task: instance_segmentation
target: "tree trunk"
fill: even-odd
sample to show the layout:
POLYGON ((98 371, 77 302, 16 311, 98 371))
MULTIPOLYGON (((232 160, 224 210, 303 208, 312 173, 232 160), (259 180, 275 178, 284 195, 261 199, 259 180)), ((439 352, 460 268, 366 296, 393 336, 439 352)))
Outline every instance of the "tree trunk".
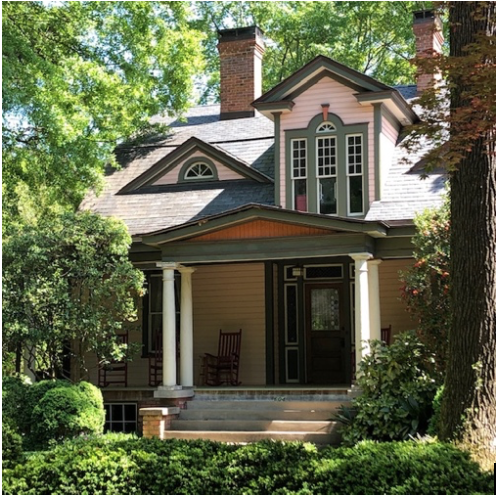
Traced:
MULTIPOLYGON (((496 125, 494 125, 475 141, 451 176, 451 258, 453 318, 449 341, 444 400, 441 413, 441 438, 458 440, 492 465, 496 454, 496 172, 495 139, 496 125)), ((450 2, 450 53, 454 65, 457 59, 468 55, 464 48, 468 44, 478 42, 477 34, 494 35, 496 28, 496 2, 450 2)), ((456 84, 451 96, 451 111, 470 105, 465 96, 467 81, 455 75, 451 81, 456 84)), ((451 140, 457 140, 457 129, 453 126, 451 140)), ((484 64, 495 64, 486 57, 478 62, 484 64)), ((476 118, 485 119, 482 111, 476 118)))

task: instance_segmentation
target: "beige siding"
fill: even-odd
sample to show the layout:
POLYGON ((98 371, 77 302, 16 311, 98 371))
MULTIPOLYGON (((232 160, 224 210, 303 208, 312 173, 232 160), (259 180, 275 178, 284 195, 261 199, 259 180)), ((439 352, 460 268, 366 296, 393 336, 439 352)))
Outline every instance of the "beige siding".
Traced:
POLYGON ((241 349, 240 380, 245 386, 265 384, 265 307, 264 264, 240 264, 207 266, 199 267, 193 275, 194 335, 195 377, 198 384, 201 365, 200 355, 206 352, 216 354, 218 342, 219 329, 228 330, 243 329, 241 349))
MULTIPOLYGON (((196 152, 191 154, 166 174, 152 184, 155 185, 176 184, 179 178, 179 174, 184 163, 193 158, 198 157, 200 160, 206 156, 200 152, 196 152)), ((216 160, 214 160, 209 157, 209 158, 214 164, 217 170, 219 180, 231 180, 244 179, 244 177, 216 160)))
POLYGON ((379 266, 380 290, 381 320, 381 326, 384 327, 391 325, 393 336, 403 331, 415 328, 415 323, 407 312, 405 304, 400 297, 400 288, 402 285, 399 279, 399 271, 403 271, 412 265, 413 260, 409 259, 402 259, 400 260, 385 260, 379 266))
MULTIPOLYGON (((265 307, 264 264, 250 264, 219 265, 198 267, 192 277, 194 320, 194 376, 196 384, 200 385, 201 362, 200 355, 207 352, 217 354, 219 330, 243 330, 241 349, 240 378, 244 386, 265 384, 265 307)), ((148 387, 148 359, 143 358, 139 352, 128 366, 128 387, 148 387)), ((96 384, 98 379, 97 361, 95 355, 88 355, 87 360, 91 382, 96 384)), ((142 343, 141 325, 137 322, 136 329, 129 333, 130 342, 142 343)))
POLYGON ((281 169, 281 205, 286 208, 286 197, 285 148, 284 131, 292 129, 302 129, 307 127, 310 120, 317 114, 322 112, 321 104, 330 103, 329 112, 338 115, 342 120, 344 124, 369 123, 368 150, 369 168, 369 197, 372 202, 374 198, 374 159, 373 110, 372 106, 361 106, 353 95, 357 92, 328 77, 325 77, 303 93, 294 99, 295 105, 291 113, 281 115, 280 165, 281 169))

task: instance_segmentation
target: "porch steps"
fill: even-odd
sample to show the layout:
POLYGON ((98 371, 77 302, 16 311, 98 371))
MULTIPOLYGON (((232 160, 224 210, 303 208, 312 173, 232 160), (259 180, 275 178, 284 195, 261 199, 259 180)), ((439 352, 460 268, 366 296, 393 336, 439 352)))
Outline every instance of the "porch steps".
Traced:
POLYGON ((289 401, 224 399, 219 400, 196 399, 187 403, 187 409, 182 410, 178 419, 172 421, 171 429, 164 433, 166 439, 207 439, 215 441, 238 443, 247 443, 266 439, 310 442, 321 445, 332 444, 339 444, 338 424, 330 419, 340 405, 349 404, 349 401, 311 401, 293 400, 289 401))

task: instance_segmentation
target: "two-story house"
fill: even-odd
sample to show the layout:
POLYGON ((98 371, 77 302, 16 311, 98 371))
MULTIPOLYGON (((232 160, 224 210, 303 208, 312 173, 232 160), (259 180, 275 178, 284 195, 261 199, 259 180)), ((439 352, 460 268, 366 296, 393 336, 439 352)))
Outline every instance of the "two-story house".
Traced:
MULTIPOLYGON (((188 397, 201 381, 201 353, 216 353, 219 329, 243 329, 239 378, 244 386, 351 385, 354 366, 368 350, 367 340, 381 338, 381 328, 391 327, 393 335, 414 327, 400 297, 399 271, 411 266, 414 213, 440 204, 444 186, 443 175, 433 174, 423 181, 413 156, 407 164, 401 142, 403 128, 419 120, 410 103, 431 79, 429 75, 419 75, 418 85, 390 87, 324 56, 317 57, 267 93, 260 94, 264 43, 261 31, 255 27, 220 31, 221 104, 192 108, 183 120, 170 123, 170 132, 160 140, 136 146, 119 146, 118 153, 122 168, 109 173, 101 196, 89 195, 81 207, 124 220, 132 234, 131 261, 146 273, 147 293, 141 303, 139 321, 128 339, 142 343, 144 353, 128 364, 127 389, 136 393, 125 398, 141 400, 149 384, 149 357, 154 355, 157 334, 162 337, 164 355, 161 385, 153 391, 158 398, 188 397)), ((421 14, 413 22, 420 51, 439 51, 443 39, 435 18, 421 14)), ((97 381, 96 361, 91 380, 97 381)))

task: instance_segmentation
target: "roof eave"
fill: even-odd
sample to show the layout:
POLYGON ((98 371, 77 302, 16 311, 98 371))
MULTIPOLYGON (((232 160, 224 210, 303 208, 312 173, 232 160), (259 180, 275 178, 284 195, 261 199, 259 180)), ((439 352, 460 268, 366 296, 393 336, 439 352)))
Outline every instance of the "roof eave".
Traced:
POLYGON ((376 103, 383 103, 387 108, 403 126, 410 125, 418 122, 419 118, 402 96, 397 90, 391 88, 391 90, 376 92, 367 92, 359 93, 354 95, 358 102, 362 105, 370 105, 376 103))

